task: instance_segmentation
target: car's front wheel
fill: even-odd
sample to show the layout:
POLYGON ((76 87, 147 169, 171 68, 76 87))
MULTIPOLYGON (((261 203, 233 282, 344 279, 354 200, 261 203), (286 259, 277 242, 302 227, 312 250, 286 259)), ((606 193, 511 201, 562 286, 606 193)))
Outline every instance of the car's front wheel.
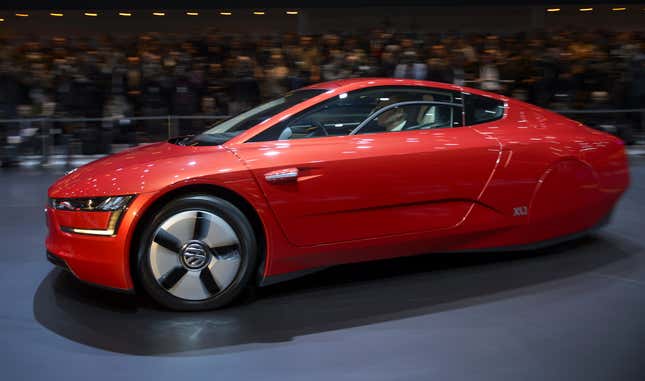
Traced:
POLYGON ((154 300, 166 307, 177 310, 192 311, 218 308, 228 304, 238 297, 250 282, 257 262, 257 242, 251 225, 242 212, 232 204, 223 199, 207 195, 187 195, 176 199, 168 203, 155 214, 142 231, 138 252, 137 271, 143 287, 154 300))

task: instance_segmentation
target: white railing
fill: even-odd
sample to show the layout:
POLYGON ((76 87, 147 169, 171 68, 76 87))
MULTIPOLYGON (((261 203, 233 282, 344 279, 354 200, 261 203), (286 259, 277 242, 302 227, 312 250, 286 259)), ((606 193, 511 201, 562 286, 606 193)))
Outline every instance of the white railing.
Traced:
MULTIPOLYGON (((97 118, 66 117, 54 118, 45 117, 0 119, 0 161, 2 165, 17 163, 29 163, 33 165, 53 165, 64 164, 73 165, 75 161, 82 161, 115 152, 126 146, 133 146, 150 142, 164 140, 174 136, 194 134, 204 131, 210 124, 228 117, 223 115, 211 115, 185 116, 168 115, 164 116, 107 117, 97 118)), ((634 141, 645 140, 645 107, 636 109, 596 109, 588 110, 578 109, 552 110, 590 124, 587 119, 601 118, 598 115, 631 115, 627 119, 634 141)))

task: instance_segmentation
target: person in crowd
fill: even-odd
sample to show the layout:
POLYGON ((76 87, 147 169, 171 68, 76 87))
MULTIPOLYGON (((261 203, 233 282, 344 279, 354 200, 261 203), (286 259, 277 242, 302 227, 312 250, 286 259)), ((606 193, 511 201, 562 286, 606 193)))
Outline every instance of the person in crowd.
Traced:
POLYGON ((16 118, 19 106, 29 106, 30 116, 43 116, 44 104, 53 104, 54 116, 106 117, 126 104, 130 116, 193 115, 214 109, 210 105, 213 101, 218 113, 233 114, 307 84, 350 77, 380 76, 429 80, 477 87, 490 91, 513 95, 545 107, 586 108, 599 103, 592 101, 592 93, 608 93, 610 106, 617 108, 645 108, 645 35, 641 32, 582 31, 570 30, 530 32, 503 35, 450 33, 397 33, 377 28, 367 33, 355 34, 298 35, 290 33, 254 37, 208 30, 206 37, 168 33, 150 33, 138 35, 47 37, 22 36, 0 37, 0 118, 16 118))
POLYGON ((400 60, 400 63, 395 67, 394 72, 394 78, 418 79, 419 80, 427 78, 428 71, 426 65, 418 60, 418 55, 415 50, 407 50, 402 53, 400 60))
POLYGON ((495 51, 489 51, 484 52, 479 70, 479 74, 478 83, 482 89, 487 91, 498 92, 501 90, 500 73, 497 67, 495 56, 495 51))

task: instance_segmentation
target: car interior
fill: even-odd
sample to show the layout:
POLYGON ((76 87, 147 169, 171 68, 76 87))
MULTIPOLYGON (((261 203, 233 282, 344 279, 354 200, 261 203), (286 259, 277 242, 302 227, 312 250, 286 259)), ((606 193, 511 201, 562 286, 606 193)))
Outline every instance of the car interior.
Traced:
POLYGON ((341 98, 310 111, 288 123, 282 129, 276 140, 285 140, 326 136, 342 136, 351 134, 358 126, 367 121, 357 133, 361 134, 368 133, 389 132, 462 126, 461 109, 455 106, 422 103, 408 104, 392 107, 401 102, 452 102, 452 94, 406 91, 381 91, 378 96, 366 94, 341 98))

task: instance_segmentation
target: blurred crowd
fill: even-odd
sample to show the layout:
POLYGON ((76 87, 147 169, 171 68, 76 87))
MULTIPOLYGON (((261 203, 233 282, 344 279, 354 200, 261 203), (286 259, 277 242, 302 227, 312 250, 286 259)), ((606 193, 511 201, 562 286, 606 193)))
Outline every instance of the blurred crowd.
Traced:
POLYGON ((400 34, 375 30, 364 34, 308 36, 289 34, 255 37, 208 32, 199 35, 147 34, 136 36, 64 37, 22 37, 0 38, 0 118, 63 116, 88 117, 185 115, 221 115, 235 113, 258 103, 311 83, 350 77, 377 76, 424 79, 474 87, 505 94, 548 108, 645 108, 645 34, 636 32, 578 31, 566 30, 505 35, 481 34, 400 34))

